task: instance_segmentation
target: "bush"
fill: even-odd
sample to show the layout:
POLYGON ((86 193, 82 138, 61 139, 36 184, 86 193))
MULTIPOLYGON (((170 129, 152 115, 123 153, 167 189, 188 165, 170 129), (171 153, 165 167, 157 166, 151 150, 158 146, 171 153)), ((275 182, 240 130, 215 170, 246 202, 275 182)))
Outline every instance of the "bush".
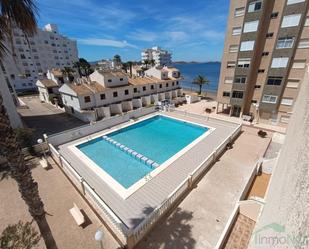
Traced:
POLYGON ((50 96, 49 95, 49 100, 54 106, 55 102, 54 97, 50 96))
POLYGON ((261 138, 265 138, 267 136, 267 132, 263 131, 264 130, 259 130, 258 132, 258 136, 263 137, 261 138))

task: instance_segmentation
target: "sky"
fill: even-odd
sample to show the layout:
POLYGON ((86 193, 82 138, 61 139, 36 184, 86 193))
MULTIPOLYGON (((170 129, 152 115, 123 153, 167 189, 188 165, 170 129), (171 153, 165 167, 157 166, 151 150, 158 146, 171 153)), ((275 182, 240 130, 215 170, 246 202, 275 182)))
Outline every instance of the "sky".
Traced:
POLYGON ((223 49, 229 1, 225 0, 107 0, 39 0, 37 4, 39 11, 38 23, 41 28, 48 23, 57 24, 61 34, 73 39, 77 40, 79 56, 91 61, 112 58, 115 54, 119 54, 123 61, 134 60, 140 60, 140 54, 143 49, 155 46, 159 46, 172 52, 173 61, 220 61, 223 49))

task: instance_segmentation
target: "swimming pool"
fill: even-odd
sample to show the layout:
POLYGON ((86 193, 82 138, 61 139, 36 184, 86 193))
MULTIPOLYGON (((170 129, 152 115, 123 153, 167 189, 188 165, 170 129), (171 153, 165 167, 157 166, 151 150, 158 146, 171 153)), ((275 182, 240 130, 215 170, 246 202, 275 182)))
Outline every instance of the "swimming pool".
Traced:
POLYGON ((122 128, 99 136, 89 141, 78 144, 75 147, 85 155, 100 168, 120 184, 123 188, 127 189, 152 172, 158 170, 163 167, 173 158, 187 147, 199 138, 209 132, 210 128, 161 115, 157 115, 135 123, 122 128))

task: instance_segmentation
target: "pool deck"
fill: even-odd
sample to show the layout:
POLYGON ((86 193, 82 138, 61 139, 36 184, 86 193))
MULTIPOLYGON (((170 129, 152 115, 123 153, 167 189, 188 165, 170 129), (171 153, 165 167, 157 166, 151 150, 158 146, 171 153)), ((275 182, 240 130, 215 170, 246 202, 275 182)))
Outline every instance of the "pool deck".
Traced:
POLYGON ((88 183, 121 220, 129 229, 136 227, 148 215, 167 198, 188 175, 198 167, 225 139, 231 135, 238 125, 220 120, 207 119, 206 117, 200 118, 185 116, 173 112, 169 112, 164 115, 166 115, 215 128, 215 130, 184 154, 178 158, 162 172, 140 188, 125 200, 121 197, 84 164, 77 156, 72 153, 68 147, 83 138, 59 146, 58 149, 61 154, 88 183))

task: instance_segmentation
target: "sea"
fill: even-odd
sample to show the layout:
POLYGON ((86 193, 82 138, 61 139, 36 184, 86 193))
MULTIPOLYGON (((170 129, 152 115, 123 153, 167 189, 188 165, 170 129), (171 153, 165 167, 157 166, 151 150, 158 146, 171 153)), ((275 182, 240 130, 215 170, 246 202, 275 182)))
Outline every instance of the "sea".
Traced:
POLYGON ((207 63, 178 63, 180 64, 175 63, 174 66, 178 69, 179 69, 184 79, 181 82, 181 84, 182 88, 187 89, 193 91, 198 91, 199 87, 196 85, 192 83, 194 79, 195 78, 199 75, 201 75, 205 77, 209 80, 210 80, 210 84, 208 86, 204 85, 202 89, 203 92, 207 91, 208 92, 217 92, 218 88, 218 84, 219 80, 221 63, 217 62, 209 62, 207 63))

